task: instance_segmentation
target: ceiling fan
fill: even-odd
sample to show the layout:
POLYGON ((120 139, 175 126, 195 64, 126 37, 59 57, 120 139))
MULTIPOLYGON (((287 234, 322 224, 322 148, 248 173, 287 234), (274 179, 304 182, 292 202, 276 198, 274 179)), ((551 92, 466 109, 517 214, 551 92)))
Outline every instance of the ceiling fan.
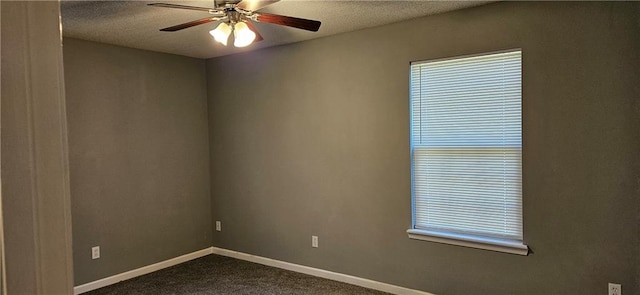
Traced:
POLYGON ((234 46, 239 47, 246 47, 254 41, 264 40, 251 21, 282 25, 315 32, 319 30, 321 22, 319 21, 259 12, 258 10, 280 0, 214 0, 215 8, 200 7, 174 4, 164 3, 151 3, 150 6, 193 10, 208 12, 211 15, 205 18, 161 29, 160 31, 173 32, 199 25, 217 21, 221 22, 215 29, 210 31, 210 33, 216 41, 226 46, 232 31, 234 36, 234 46))

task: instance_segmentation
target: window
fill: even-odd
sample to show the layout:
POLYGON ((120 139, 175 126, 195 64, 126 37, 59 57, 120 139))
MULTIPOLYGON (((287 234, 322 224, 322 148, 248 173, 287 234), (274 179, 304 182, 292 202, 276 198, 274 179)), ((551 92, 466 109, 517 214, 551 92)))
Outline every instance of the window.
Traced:
POLYGON ((529 248, 523 244, 522 207, 522 181, 521 50, 467 57, 441 60, 413 62, 410 67, 411 134, 413 226, 408 232, 410 238, 526 255, 529 248))

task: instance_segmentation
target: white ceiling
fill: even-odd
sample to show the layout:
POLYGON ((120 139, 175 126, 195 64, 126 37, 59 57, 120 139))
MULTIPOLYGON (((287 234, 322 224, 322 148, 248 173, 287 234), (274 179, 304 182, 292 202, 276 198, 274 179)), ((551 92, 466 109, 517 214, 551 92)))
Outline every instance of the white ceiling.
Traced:
POLYGON ((272 24, 256 23, 256 27, 265 40, 253 44, 246 48, 225 47, 213 41, 208 31, 216 27, 217 21, 175 32, 161 32, 159 29, 203 18, 209 15, 205 12, 147 6, 148 3, 160 2, 205 7, 214 7, 213 1, 62 1, 63 36, 68 37, 154 51, 169 53, 199 58, 208 58, 261 48, 302 41, 397 22, 408 19, 450 11, 484 4, 492 1, 344 1, 282 0, 259 11, 322 21, 319 32, 312 32, 272 24))

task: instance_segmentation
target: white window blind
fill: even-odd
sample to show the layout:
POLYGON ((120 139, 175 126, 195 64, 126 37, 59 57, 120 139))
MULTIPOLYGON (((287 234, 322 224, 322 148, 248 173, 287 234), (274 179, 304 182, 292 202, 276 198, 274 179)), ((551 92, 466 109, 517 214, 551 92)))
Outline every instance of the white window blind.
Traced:
POLYGON ((487 238, 522 243, 522 184, 521 164, 522 150, 521 107, 521 50, 468 57, 412 63, 410 77, 412 177, 414 229, 451 234, 457 237, 487 238))

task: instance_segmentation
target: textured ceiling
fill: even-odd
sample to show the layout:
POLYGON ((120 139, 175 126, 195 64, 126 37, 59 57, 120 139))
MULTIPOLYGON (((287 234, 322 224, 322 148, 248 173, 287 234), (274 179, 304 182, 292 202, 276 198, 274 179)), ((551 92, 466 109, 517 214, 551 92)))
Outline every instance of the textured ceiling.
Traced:
POLYGON ((63 36, 68 37, 155 51, 200 58, 208 58, 261 48, 302 41, 396 22, 408 19, 450 11, 484 4, 490 1, 337 1, 283 0, 263 8, 259 11, 322 21, 319 32, 312 32, 265 23, 255 23, 256 27, 265 40, 253 44, 246 48, 225 47, 213 41, 208 31, 216 27, 217 22, 210 23, 174 32, 161 32, 159 29, 209 16, 206 12, 146 6, 150 3, 158 2, 207 7, 214 7, 213 1, 62 1, 63 36))

